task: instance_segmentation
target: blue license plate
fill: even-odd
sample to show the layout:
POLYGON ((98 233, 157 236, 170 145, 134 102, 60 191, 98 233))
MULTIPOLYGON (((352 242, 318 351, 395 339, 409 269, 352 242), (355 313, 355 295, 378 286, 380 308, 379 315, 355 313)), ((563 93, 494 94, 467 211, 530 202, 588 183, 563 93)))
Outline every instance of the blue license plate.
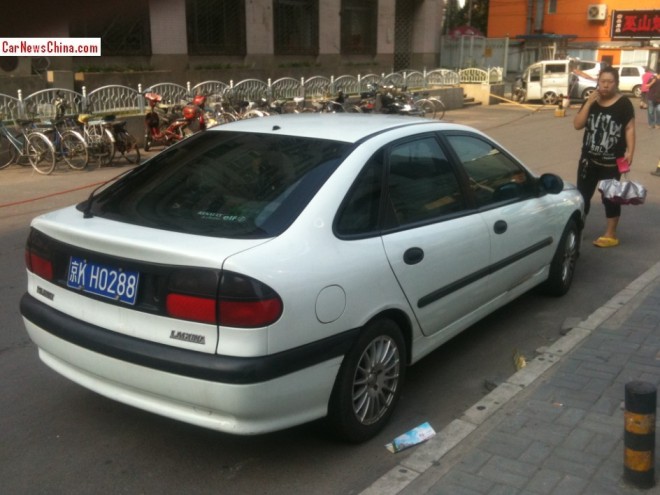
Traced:
POLYGON ((74 289, 79 290, 131 305, 135 305, 139 281, 139 272, 97 263, 78 257, 71 256, 69 266, 67 280, 67 286, 74 289))

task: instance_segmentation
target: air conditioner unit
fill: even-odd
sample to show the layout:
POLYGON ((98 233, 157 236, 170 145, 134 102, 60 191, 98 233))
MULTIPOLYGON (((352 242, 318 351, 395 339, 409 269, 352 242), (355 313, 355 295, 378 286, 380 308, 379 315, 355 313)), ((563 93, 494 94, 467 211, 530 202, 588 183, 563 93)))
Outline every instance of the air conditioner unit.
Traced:
POLYGON ((593 4, 588 6, 587 16, 587 20, 592 21, 602 21, 606 20, 607 12, 607 5, 603 4, 593 4))

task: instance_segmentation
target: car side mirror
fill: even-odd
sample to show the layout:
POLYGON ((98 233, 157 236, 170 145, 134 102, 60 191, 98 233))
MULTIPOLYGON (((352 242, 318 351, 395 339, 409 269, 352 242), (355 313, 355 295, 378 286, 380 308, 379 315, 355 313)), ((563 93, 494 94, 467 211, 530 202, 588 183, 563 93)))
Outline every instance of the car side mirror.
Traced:
POLYGON ((558 194, 563 191, 564 187, 564 183, 562 179, 558 175, 550 173, 542 174, 539 180, 542 190, 548 193, 553 194, 558 194))

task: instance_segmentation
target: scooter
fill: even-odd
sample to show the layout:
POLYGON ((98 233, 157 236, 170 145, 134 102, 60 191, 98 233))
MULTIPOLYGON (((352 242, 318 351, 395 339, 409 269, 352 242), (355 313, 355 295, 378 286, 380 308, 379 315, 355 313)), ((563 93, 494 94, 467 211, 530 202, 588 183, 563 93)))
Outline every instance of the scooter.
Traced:
POLYGON ((191 135, 197 132, 206 130, 208 125, 206 120, 210 120, 211 112, 205 108, 206 100, 206 95, 196 95, 191 103, 183 107, 182 112, 183 117, 186 121, 186 125, 184 128, 184 135, 187 136, 191 135), (207 117, 207 112, 209 112, 209 117, 207 117))
POLYGON ((412 101, 412 96, 407 92, 407 88, 398 89, 391 86, 382 88, 380 94, 381 104, 382 106, 380 110, 381 113, 414 116, 423 116, 424 112, 417 108, 412 101))
POLYGON ((377 98, 378 92, 378 86, 374 84, 368 84, 368 91, 362 92, 360 96, 361 98, 358 104, 359 107, 363 113, 372 113, 376 107, 377 98))
POLYGON ((184 128, 190 123, 183 116, 173 111, 172 108, 161 104, 162 98, 158 93, 149 92, 144 95, 150 107, 150 111, 145 115, 145 133, 144 150, 147 151, 154 145, 161 145, 168 146, 184 138, 184 128))

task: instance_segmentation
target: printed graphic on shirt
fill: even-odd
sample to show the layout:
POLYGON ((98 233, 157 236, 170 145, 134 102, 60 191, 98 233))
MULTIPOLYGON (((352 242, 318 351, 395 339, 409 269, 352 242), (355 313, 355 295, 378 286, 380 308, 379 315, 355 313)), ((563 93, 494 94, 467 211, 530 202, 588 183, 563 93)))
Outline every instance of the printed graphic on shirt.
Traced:
POLYGON ((585 146, 590 154, 597 155, 606 160, 615 159, 614 149, 623 137, 624 127, 621 123, 616 121, 612 115, 603 113, 589 115, 587 123, 587 131, 586 135, 585 146))

